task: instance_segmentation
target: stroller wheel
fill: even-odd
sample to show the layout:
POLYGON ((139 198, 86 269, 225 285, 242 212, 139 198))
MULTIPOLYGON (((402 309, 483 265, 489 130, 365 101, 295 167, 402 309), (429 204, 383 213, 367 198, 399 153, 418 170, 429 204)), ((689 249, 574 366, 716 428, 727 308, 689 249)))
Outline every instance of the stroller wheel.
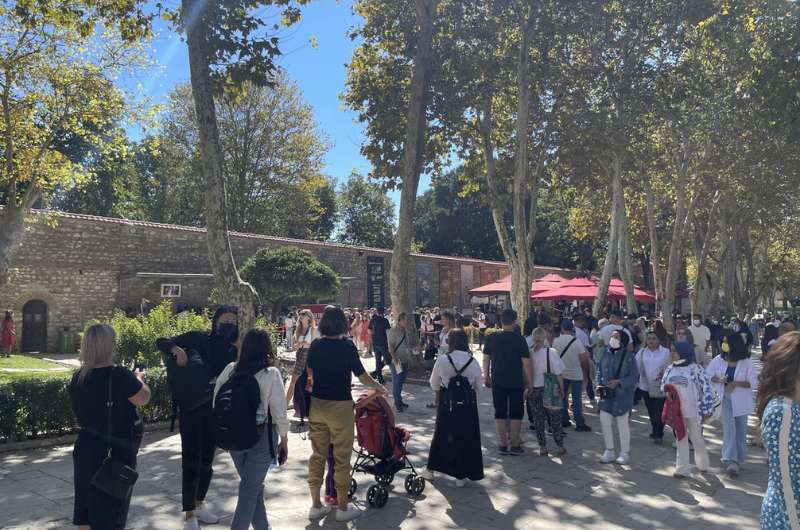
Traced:
POLYGON ((394 474, 392 473, 387 473, 383 474, 379 474, 375 475, 376 482, 383 485, 387 485, 391 484, 394 478, 394 474))
POLYGON ((416 475, 410 475, 406 477, 405 484, 405 488, 408 494, 415 497, 421 495, 425 488, 426 482, 424 478, 420 476, 416 475))
POLYGON ((388 498, 388 489, 385 485, 379 484, 375 484, 370 487, 367 492, 367 500, 371 507, 380 508, 386 505, 388 498))
POLYGON ((357 489, 358 485, 357 481, 353 478, 351 478, 350 488, 349 489, 348 493, 348 497, 353 497, 357 489))

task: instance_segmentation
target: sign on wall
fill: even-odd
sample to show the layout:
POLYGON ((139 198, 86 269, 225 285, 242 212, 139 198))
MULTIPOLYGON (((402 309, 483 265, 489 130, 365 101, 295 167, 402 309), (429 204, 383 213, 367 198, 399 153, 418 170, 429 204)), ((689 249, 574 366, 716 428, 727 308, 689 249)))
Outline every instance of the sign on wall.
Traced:
POLYGON ((433 264, 430 262, 424 262, 418 261, 416 264, 416 292, 417 296, 416 303, 417 307, 433 307, 432 297, 433 281, 433 264))
POLYGON ((384 270, 384 258, 379 256, 377 257, 367 257, 367 307, 372 308, 385 307, 385 293, 384 270))
POLYGON ((468 291, 476 286, 474 280, 474 269, 472 265, 466 265, 462 264, 460 267, 461 295, 461 302, 460 304, 462 308, 468 308, 472 306, 470 302, 471 296, 468 291))

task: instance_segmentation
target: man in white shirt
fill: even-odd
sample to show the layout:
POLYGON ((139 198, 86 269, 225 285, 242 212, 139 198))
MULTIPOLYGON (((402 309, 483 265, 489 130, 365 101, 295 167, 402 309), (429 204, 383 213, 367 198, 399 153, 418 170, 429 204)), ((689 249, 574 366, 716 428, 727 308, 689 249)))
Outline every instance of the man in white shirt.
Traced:
POLYGON ((586 424, 582 411, 582 391, 584 376, 582 365, 588 362, 588 353, 584 345, 575 335, 575 329, 571 320, 565 318, 561 323, 561 335, 554 340, 553 347, 564 362, 565 368, 562 374, 564 385, 563 413, 562 420, 564 427, 570 427, 568 401, 571 394, 574 420, 576 424, 575 430, 579 432, 590 432, 591 428, 586 424))
POLYGON ((696 361, 705 366, 708 364, 706 354, 711 338, 711 333, 708 327, 703 324, 701 315, 697 314, 693 314, 692 324, 688 328, 693 336, 696 361))
POLYGON ((596 368, 594 365, 593 355, 586 317, 582 314, 578 314, 573 320, 575 331, 575 335, 583 345, 587 353, 588 361, 583 364, 583 371, 586 394, 592 404, 596 403, 593 380, 595 377, 596 368))

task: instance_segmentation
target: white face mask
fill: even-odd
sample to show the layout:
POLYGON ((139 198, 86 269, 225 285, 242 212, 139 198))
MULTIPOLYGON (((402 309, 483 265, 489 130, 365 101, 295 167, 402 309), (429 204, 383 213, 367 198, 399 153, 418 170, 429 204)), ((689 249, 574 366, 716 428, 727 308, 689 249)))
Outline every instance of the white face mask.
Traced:
POLYGON ((695 327, 699 327, 701 325, 701 321, 699 320, 693 320, 693 323, 695 327))
POLYGON ((619 349, 621 345, 620 339, 616 337, 612 337, 609 341, 609 345, 611 349, 619 349))

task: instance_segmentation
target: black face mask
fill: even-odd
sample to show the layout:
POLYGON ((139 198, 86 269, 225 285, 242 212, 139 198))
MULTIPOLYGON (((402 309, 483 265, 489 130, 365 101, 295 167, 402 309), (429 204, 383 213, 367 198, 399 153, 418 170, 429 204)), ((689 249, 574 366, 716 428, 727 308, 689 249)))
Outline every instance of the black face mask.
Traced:
POLYGON ((223 323, 218 325, 218 333, 222 338, 228 342, 233 343, 238 339, 239 333, 239 329, 238 325, 234 324, 227 323, 223 323))

